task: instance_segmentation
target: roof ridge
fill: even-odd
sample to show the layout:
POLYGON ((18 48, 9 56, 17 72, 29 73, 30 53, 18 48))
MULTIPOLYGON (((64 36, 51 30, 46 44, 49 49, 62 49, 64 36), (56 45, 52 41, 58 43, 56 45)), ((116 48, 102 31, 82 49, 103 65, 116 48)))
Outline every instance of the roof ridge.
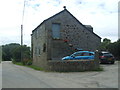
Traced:
POLYGON ((95 33, 90 31, 87 27, 84 26, 86 25, 84 25, 74 16, 65 8, 65 9, 61 11, 50 17, 44 20, 41 24, 37 26, 33 31, 34 33, 34 30, 35 30, 42 24, 52 18, 53 18, 63 12, 66 11, 76 20, 78 20, 76 21, 80 24, 86 29, 90 32, 97 36, 97 37, 102 38, 96 34, 95 33))
POLYGON ((66 10, 68 9, 65 9, 55 14, 48 18, 44 20, 42 20, 44 21, 40 23, 32 32, 33 32, 42 24, 48 20, 52 18, 65 11, 66 10))

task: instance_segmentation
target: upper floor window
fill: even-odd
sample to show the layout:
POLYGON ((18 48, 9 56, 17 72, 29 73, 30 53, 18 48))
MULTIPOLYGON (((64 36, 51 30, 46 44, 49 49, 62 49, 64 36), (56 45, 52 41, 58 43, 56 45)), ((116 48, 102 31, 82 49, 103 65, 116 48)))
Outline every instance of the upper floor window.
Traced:
POLYGON ((56 23, 53 23, 52 26, 52 37, 55 39, 60 39, 60 24, 56 23))

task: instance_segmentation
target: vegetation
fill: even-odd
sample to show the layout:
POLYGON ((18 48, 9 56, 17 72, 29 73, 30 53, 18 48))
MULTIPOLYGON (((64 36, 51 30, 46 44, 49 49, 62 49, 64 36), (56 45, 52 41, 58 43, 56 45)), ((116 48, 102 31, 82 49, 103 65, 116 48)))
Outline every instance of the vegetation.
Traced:
POLYGON ((120 39, 115 42, 111 43, 111 40, 106 38, 102 40, 104 41, 102 42, 100 48, 99 46, 99 50, 104 51, 108 51, 112 53, 116 58, 116 59, 120 59, 120 52, 119 54, 120 50, 120 39))
POLYGON ((21 62, 23 62, 23 64, 32 64, 31 56, 30 47, 29 47, 25 45, 21 46, 21 45, 16 43, 12 43, 10 44, 2 45, 2 52, 3 52, 2 56, 2 60, 5 61, 21 62), (21 61, 21 60, 21 49, 22 51, 23 55, 22 53, 23 61, 21 61))
POLYGON ((111 42, 111 40, 106 38, 102 40, 104 41, 102 42, 100 47, 98 48, 103 51, 108 50, 108 46, 111 42))
MULTIPOLYGON (((36 70, 42 70, 44 69, 36 66, 33 66, 32 63, 31 54, 30 47, 29 47, 26 45, 21 46, 20 44, 14 43, 9 43, 11 44, 2 45, 2 60, 5 61, 11 61, 15 64, 25 66, 32 68, 36 70), (23 51, 22 56, 23 58, 21 62, 21 50, 23 51)), ((120 50, 120 39, 115 42, 112 43, 110 39, 105 38, 101 44, 99 48, 99 50, 104 51, 108 51, 112 53, 115 57, 116 59, 120 60, 120 52, 119 54, 120 50)), ((104 69, 100 68, 95 71, 101 71, 104 69)))
POLYGON ((24 66, 31 68, 35 70, 41 71, 45 70, 43 68, 32 65, 25 65, 21 62, 14 62, 16 61, 12 62, 17 65, 24 66))
POLYGON ((13 55, 14 49, 15 49, 21 45, 15 43, 11 43, 11 44, 2 45, 2 60, 5 61, 11 61, 12 57, 13 59, 13 55))

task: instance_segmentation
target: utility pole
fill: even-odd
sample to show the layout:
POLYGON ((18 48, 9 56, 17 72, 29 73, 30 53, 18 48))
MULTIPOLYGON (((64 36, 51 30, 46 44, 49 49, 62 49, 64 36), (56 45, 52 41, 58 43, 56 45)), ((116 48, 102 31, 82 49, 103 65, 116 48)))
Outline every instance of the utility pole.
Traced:
POLYGON ((21 62, 23 62, 23 52, 22 48, 23 44, 23 24, 24 18, 25 6, 25 2, 27 1, 24 0, 24 4, 23 9, 22 18, 21 31, 21 62))
POLYGON ((21 23, 21 47, 23 44, 23 25, 21 23))
POLYGON ((23 44, 23 25, 21 23, 21 62, 23 62, 23 52, 22 48, 23 44))

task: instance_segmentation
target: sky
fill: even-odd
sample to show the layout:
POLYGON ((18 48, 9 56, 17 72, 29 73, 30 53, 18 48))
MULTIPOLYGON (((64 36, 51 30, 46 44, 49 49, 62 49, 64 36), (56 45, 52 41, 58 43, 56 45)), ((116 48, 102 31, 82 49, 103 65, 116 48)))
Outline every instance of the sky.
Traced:
POLYGON ((63 10, 64 10, 63 6, 66 6, 67 10, 72 14, 83 24, 92 26, 95 33, 101 37, 102 39, 107 38, 114 42, 118 40, 118 4, 119 0, 25 0, 24 18, 22 18, 23 16, 23 14, 24 0, 1 0, 0 5, 0 9, 1 13, 0 18, 0 45, 3 45, 11 43, 20 43, 21 41, 21 24, 23 24, 23 44, 30 46, 31 46, 31 38, 32 30, 33 30, 44 20, 63 10))

